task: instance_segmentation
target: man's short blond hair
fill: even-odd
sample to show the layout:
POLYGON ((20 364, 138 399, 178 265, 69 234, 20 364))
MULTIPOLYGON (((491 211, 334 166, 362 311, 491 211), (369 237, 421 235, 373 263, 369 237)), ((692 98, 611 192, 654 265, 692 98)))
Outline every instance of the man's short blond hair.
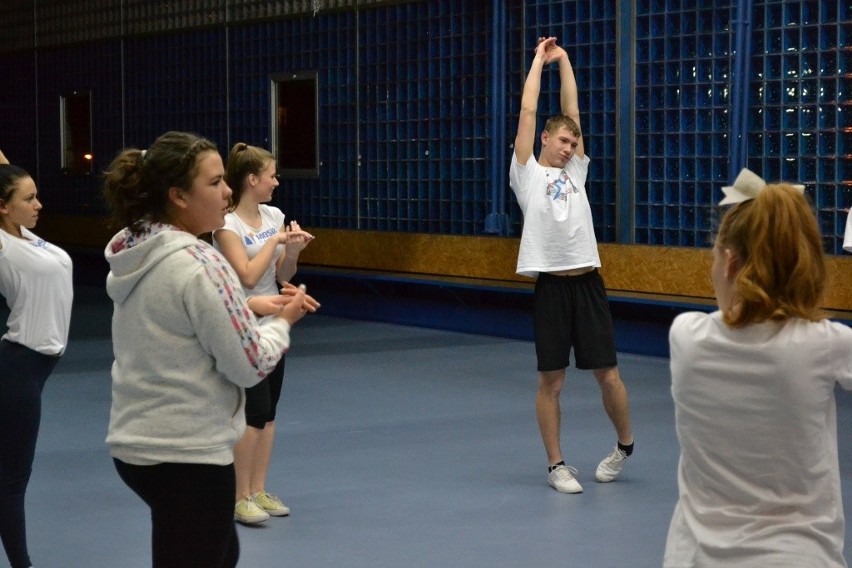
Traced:
POLYGON ((566 115, 557 115, 549 118, 546 123, 544 130, 551 134, 554 134, 563 127, 569 130, 575 137, 579 138, 581 135, 581 130, 578 124, 570 117, 566 115))

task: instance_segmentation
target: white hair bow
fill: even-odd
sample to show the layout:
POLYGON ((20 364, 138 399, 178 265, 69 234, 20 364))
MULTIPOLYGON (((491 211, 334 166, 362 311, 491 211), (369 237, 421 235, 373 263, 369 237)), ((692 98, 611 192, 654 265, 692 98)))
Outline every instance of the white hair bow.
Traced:
MULTIPOLYGON (((719 205, 726 205, 740 203, 755 198, 757 195, 766 185, 765 181, 753 172, 746 168, 743 168, 738 175, 732 186, 726 186, 721 189, 726 196, 719 203, 719 205)), ((805 189, 805 185, 795 184, 788 184, 803 194, 805 189)))

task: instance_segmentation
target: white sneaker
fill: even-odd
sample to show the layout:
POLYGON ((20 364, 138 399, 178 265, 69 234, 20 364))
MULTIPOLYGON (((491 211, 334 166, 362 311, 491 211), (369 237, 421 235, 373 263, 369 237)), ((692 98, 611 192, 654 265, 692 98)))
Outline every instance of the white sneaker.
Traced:
POLYGON ((623 469, 627 459, 627 454, 616 446, 613 450, 614 451, 601 461, 596 470, 596 479, 600 482, 610 482, 614 480, 619 476, 623 469))
POLYGON ((578 470, 570 466, 563 465, 557 466, 548 473, 548 481, 551 487, 560 492, 565 493, 581 493, 583 489, 574 476, 578 474, 578 470))

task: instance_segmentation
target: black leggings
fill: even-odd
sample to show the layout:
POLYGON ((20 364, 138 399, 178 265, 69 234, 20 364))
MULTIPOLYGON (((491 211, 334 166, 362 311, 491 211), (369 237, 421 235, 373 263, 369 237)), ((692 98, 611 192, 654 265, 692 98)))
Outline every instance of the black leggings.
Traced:
POLYGON ((25 568, 31 565, 26 542, 25 495, 32 469, 41 415, 41 395, 46 381, 59 360, 58 356, 44 355, 16 343, 0 339, 0 538, 12 568, 25 568))
POLYGON ((115 466, 121 478, 151 508, 153 568, 235 568, 239 557, 239 543, 234 521, 235 472, 232 464, 225 466, 199 464, 165 463, 148 466, 133 465, 114 459, 115 466))

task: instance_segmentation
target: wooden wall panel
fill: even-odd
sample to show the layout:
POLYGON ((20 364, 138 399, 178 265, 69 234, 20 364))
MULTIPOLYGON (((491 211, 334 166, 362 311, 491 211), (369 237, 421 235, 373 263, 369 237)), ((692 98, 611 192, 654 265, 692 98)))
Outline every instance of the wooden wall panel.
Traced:
MULTIPOLYGON (((474 284, 516 286, 530 285, 531 280, 514 274, 519 240, 514 238, 458 236, 354 230, 316 229, 312 231, 317 238, 301 255, 299 264, 318 268, 401 273, 416 278, 442 278, 467 280, 474 284)), ((713 293, 709 276, 711 258, 709 249, 639 245, 600 244, 603 276, 610 294, 641 298, 700 303, 713 303, 713 293)), ((43 215, 36 232, 46 239, 61 245, 102 250, 112 233, 102 219, 43 215)), ((824 307, 845 318, 852 309, 852 257, 830 255, 828 259, 829 287, 824 307)))

